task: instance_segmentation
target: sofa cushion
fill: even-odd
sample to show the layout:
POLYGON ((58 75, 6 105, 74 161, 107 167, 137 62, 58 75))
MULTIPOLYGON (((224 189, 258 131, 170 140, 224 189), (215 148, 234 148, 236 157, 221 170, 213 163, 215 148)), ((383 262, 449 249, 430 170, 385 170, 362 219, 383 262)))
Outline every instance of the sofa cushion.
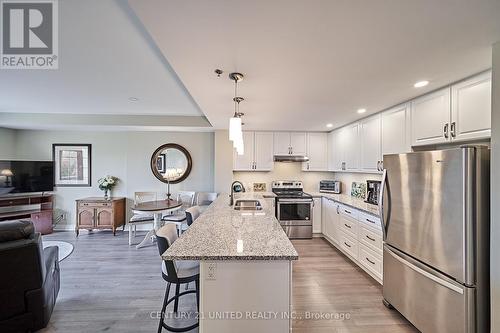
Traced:
POLYGON ((23 220, 16 220, 12 221, 4 221, 0 222, 0 243, 5 242, 32 238, 35 232, 34 226, 31 221, 23 220))

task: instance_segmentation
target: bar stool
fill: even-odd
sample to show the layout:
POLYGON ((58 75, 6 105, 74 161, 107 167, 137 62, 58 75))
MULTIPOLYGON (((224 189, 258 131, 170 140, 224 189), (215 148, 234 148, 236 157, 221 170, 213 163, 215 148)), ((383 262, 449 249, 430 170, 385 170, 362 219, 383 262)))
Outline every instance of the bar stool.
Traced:
MULTIPOLYGON (((163 328, 172 332, 186 332, 198 327, 199 322, 186 327, 171 327, 164 322, 164 316, 166 308, 173 300, 174 304, 174 313, 178 312, 179 301, 180 297, 188 294, 195 293, 197 301, 197 308, 199 312, 199 262, 195 261, 181 260, 182 261, 162 260, 162 277, 167 283, 158 329, 158 333, 161 333, 163 328), (195 281, 195 290, 189 290, 180 292, 180 284, 188 284, 195 281), (176 284, 175 295, 169 299, 169 295, 171 284, 176 284)), ((160 256, 170 247, 177 238, 177 229, 175 225, 168 223, 156 232, 157 244, 160 256)))
POLYGON ((189 208, 186 210, 186 218, 187 226, 189 227, 200 215, 200 210, 198 206, 194 206, 189 208))

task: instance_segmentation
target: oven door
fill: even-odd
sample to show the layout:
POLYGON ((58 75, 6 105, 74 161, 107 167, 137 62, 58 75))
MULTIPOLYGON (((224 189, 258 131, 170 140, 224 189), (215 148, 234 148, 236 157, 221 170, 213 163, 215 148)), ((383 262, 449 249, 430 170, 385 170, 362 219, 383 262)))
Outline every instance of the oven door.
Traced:
POLYGON ((312 200, 308 199, 278 199, 277 208, 277 218, 282 225, 305 225, 312 224, 312 200))

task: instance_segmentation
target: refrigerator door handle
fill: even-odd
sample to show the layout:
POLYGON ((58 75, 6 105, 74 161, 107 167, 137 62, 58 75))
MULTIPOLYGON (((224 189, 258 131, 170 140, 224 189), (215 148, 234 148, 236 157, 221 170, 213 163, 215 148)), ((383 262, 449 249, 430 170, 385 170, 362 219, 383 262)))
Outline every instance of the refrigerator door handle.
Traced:
POLYGON ((383 240, 386 240, 387 236, 386 233, 387 233, 385 220, 384 211, 384 198, 385 190, 387 179, 387 170, 383 169, 382 179, 380 189, 380 196, 378 204, 379 213, 381 221, 382 232, 383 240))
POLYGON ((406 266, 414 271, 435 282, 453 291, 463 295, 465 291, 461 288, 436 276, 417 266, 399 256, 395 253, 386 247, 385 246, 385 251, 402 264, 406 266))

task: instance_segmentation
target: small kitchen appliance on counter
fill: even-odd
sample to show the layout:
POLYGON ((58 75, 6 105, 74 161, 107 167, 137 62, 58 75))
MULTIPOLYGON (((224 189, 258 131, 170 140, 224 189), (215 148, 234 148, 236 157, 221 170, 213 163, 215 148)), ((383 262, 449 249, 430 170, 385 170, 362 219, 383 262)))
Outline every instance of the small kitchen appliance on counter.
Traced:
POLYGON ((378 205, 381 181, 371 180, 367 180, 367 196, 365 202, 371 204, 378 205))
POLYGON ((313 199, 311 195, 303 192, 303 185, 301 181, 272 181, 272 191, 276 196, 276 217, 287 235, 291 239, 312 238, 312 229, 313 199))
POLYGON ((340 181, 332 180, 322 180, 321 182, 320 180, 319 192, 324 193, 326 193, 341 194, 342 190, 342 184, 340 181))

